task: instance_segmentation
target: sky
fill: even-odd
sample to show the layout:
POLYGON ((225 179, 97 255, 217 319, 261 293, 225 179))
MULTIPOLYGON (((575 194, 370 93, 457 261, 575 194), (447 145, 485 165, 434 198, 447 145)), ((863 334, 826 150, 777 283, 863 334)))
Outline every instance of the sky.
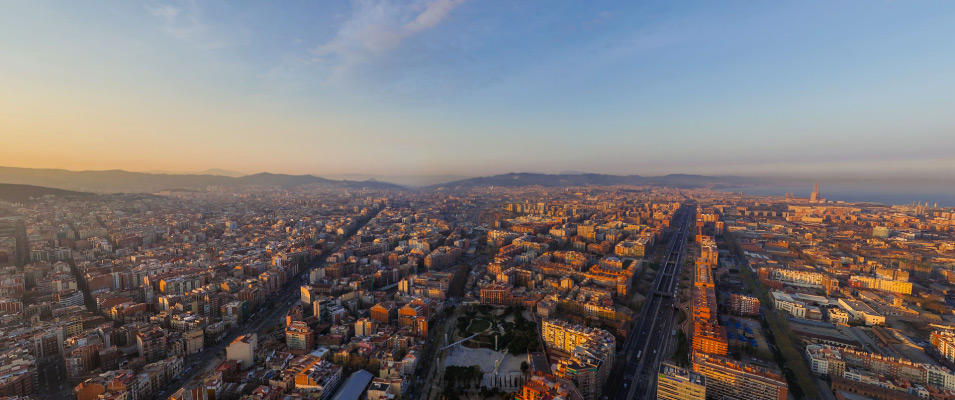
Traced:
POLYGON ((193 171, 218 168, 248 173, 454 175, 474 176, 513 172, 585 172, 652 175, 682 173, 776 176, 950 177, 955 174, 955 1, 497 1, 493 0, 353 1, 33 1, 5 2, 0 18, 0 165, 39 168, 193 171))

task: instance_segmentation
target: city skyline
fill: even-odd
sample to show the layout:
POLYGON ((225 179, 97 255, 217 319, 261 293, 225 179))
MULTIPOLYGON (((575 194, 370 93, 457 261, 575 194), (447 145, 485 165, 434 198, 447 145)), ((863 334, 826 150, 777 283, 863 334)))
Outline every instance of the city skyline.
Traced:
POLYGON ((285 5, 282 9, 247 3, 168 2, 73 4, 34 2, 11 5, 0 19, 2 107, 4 165, 35 168, 188 172, 219 168, 247 173, 438 175, 482 176, 512 172, 558 173, 564 171, 650 175, 677 173, 745 176, 943 178, 955 168, 948 95, 955 86, 955 52, 944 40, 955 32, 955 7, 944 2, 855 4, 810 3, 788 4, 668 4, 492 3, 440 0, 399 4, 367 1, 285 5))
POLYGON ((722 400, 833 400, 838 399, 955 400, 955 103, 955 2, 941 0, 852 2, 480 0, 348 0, 260 2, 245 0, 153 0, 77 2, 36 0, 4 4, 0 23, 0 398, 76 400, 722 400))

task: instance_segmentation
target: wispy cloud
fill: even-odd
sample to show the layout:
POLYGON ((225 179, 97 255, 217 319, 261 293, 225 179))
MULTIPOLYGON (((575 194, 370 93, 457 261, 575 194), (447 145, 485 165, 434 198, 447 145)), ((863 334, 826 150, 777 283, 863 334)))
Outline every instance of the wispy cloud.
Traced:
POLYGON ((152 2, 144 6, 147 12, 157 19, 163 32, 173 38, 191 43, 202 48, 219 48, 228 47, 234 44, 233 40, 226 39, 221 35, 215 33, 202 19, 203 14, 199 4, 192 0, 181 0, 168 2, 152 2))
POLYGON ((146 8, 149 13, 154 16, 161 19, 167 23, 174 23, 181 12, 181 9, 168 4, 158 4, 150 6, 148 4, 146 8))
POLYGON ((335 74, 347 73, 353 67, 371 61, 376 57, 394 50, 404 41, 413 36, 433 28, 442 23, 456 7, 463 3, 463 0, 433 0, 410 4, 402 4, 378 0, 357 0, 354 4, 353 14, 340 28, 332 39, 314 49, 313 53, 318 61, 332 67, 335 74))

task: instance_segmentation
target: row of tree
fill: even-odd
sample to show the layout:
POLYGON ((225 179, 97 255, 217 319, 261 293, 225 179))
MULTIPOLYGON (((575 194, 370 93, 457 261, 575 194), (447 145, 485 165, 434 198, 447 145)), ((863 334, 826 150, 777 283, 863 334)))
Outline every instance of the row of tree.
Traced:
POLYGON ((452 400, 460 399, 459 393, 470 390, 479 386, 483 378, 483 373, 478 365, 467 366, 469 367, 457 366, 450 366, 446 367, 443 380, 445 385, 442 394, 445 399, 452 400))

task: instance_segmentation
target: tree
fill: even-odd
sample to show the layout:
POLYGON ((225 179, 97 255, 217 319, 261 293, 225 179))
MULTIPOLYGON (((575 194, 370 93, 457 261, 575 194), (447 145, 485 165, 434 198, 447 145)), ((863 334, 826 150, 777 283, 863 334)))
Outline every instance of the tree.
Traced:
POLYGON ((376 359, 370 359, 364 367, 363 369, 377 376, 379 372, 380 368, 380 361, 376 359))
POLYGON ((503 342, 500 346, 507 346, 511 355, 516 355, 524 354, 529 351, 533 351, 539 348, 539 341, 537 333, 537 328, 535 323, 527 320, 518 314, 513 325, 513 329, 507 329, 505 333, 502 337, 503 342))
POLYGON ((474 365, 470 367, 471 369, 471 376, 479 385, 483 378, 483 373, 478 365, 474 365))
POLYGON ((470 323, 470 319, 467 317, 458 317, 456 327, 458 331, 464 331, 470 323))
POLYGON ((522 372, 527 373, 527 372, 529 369, 529 363, 528 365, 527 361, 522 361, 520 365, 520 368, 522 372))

